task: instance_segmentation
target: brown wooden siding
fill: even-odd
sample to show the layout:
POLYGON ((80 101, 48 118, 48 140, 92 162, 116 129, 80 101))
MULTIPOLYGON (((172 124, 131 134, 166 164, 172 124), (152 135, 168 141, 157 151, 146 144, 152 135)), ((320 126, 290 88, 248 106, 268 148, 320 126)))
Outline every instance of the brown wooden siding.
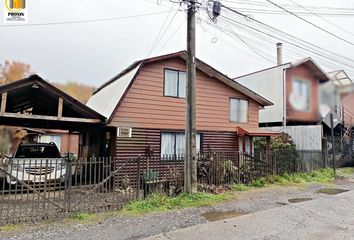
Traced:
MULTIPOLYGON (((145 156, 147 148, 150 147, 153 151, 153 156, 160 156, 160 140, 161 132, 184 132, 184 130, 174 130, 176 129, 169 130, 149 129, 145 129, 133 128, 131 138, 117 138, 116 151, 116 158, 121 159, 127 157, 135 157, 139 155, 145 156)), ((238 151, 238 138, 236 132, 220 132, 205 131, 197 133, 202 134, 202 147, 204 152, 210 149, 216 151, 238 151)))
MULTIPOLYGON (((127 126, 136 128, 159 129, 185 129, 185 99, 172 97, 167 97, 163 96, 164 76, 164 68, 186 71, 185 63, 182 59, 176 58, 164 61, 148 64, 143 67, 118 108, 115 113, 110 124, 112 126, 127 126)), ((235 131, 237 126, 248 125, 258 127, 258 118, 259 104, 245 96, 245 95, 235 90, 216 79, 208 76, 197 70, 196 92, 197 104, 197 130, 202 131, 235 131), (248 123, 234 123, 229 121, 229 99, 232 98, 240 98, 249 100, 249 106, 248 123)))
POLYGON ((319 121, 319 94, 318 96, 319 88, 319 82, 310 69, 306 68, 304 65, 300 65, 300 66, 293 68, 288 69, 286 72, 286 93, 287 99, 286 103, 287 115, 287 121, 306 122, 311 122, 311 123, 319 121), (310 87, 310 111, 306 112, 298 111, 293 109, 289 101, 289 97, 292 91, 292 80, 295 76, 301 79, 307 80, 311 82, 310 87))
MULTIPOLYGON (((172 177, 177 173, 179 174, 183 172, 184 165, 183 161, 172 161, 160 160, 160 140, 161 132, 182 132, 185 130, 169 130, 133 128, 131 138, 117 138, 116 151, 116 163, 119 167, 125 164, 125 166, 120 173, 120 178, 116 178, 117 181, 122 181, 124 177, 128 177, 131 184, 136 184, 137 170, 137 162, 135 161, 140 154, 142 156, 141 167, 141 175, 147 169, 159 172, 159 178, 168 179, 172 177), (149 147, 154 151, 150 159, 146 157, 146 151, 149 147), (175 171, 175 173, 171 173, 171 171, 175 171)), ((204 152, 211 150, 212 151, 225 151, 229 152, 238 150, 238 138, 235 132, 219 132, 206 131, 198 133, 202 134, 202 148, 204 152)))

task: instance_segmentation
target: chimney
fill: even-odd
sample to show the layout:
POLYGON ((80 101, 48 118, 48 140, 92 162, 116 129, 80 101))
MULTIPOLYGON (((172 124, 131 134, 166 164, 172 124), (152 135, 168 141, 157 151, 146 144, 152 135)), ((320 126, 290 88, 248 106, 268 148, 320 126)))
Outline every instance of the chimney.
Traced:
POLYGON ((282 43, 278 43, 276 44, 277 52, 277 64, 278 66, 282 64, 282 43))

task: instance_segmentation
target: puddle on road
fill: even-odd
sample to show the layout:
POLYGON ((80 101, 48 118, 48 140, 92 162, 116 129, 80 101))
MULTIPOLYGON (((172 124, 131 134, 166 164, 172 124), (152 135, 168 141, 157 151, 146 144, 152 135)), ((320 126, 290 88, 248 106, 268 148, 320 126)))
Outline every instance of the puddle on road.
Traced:
POLYGON ((331 188, 322 188, 320 189, 315 193, 320 193, 330 195, 334 195, 345 192, 350 191, 345 189, 331 188))
POLYGON ((209 221, 216 221, 231 218, 240 216, 246 214, 241 212, 235 211, 226 211, 224 212, 205 212, 201 214, 201 215, 209 221))
POLYGON ((275 204, 284 206, 287 205, 288 205, 288 203, 282 202, 275 202, 275 204))
POLYGON ((298 203, 312 200, 312 198, 291 198, 293 199, 288 199, 288 202, 291 203, 298 203))

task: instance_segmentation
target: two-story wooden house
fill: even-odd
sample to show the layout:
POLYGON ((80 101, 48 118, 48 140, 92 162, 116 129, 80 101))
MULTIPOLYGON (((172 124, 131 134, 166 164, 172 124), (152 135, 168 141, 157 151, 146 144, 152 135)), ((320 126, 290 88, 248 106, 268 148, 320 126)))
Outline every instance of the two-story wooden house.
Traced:
POLYGON ((267 126, 305 125, 318 124, 321 120, 319 107, 320 91, 319 85, 329 80, 327 75, 315 61, 311 58, 305 58, 300 60, 279 65, 242 76, 233 79, 239 83, 242 84, 265 97, 274 103, 274 105, 265 109, 260 112, 260 126, 267 126))
POLYGON ((259 122, 260 127, 266 127, 273 130, 285 132, 291 135, 299 150, 322 150, 322 133, 320 107, 320 85, 328 81, 329 77, 313 59, 309 57, 296 61, 282 64, 280 61, 276 66, 238 77, 234 78, 235 81, 242 84, 273 102, 275 104, 260 111, 259 122))
MULTIPOLYGON (((117 156, 145 154, 164 155, 183 154, 185 146, 185 102, 186 80, 186 51, 175 53, 137 61, 109 81, 98 88, 88 102, 89 106, 108 118, 107 125, 112 130, 106 136, 111 142, 111 152, 117 156)), ((197 151, 202 152, 208 149, 222 151, 252 151, 252 136, 271 136, 274 132, 258 129, 259 109, 272 105, 270 101, 231 79, 200 60, 196 58, 197 64, 196 95, 197 139, 197 151)))

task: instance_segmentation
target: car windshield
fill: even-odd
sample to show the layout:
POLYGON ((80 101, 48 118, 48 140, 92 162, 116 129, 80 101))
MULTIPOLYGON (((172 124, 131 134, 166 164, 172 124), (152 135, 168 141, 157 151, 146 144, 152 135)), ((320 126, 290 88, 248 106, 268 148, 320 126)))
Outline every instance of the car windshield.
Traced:
POLYGON ((56 146, 19 146, 19 147, 16 153, 15 158, 60 158, 60 154, 56 146))

